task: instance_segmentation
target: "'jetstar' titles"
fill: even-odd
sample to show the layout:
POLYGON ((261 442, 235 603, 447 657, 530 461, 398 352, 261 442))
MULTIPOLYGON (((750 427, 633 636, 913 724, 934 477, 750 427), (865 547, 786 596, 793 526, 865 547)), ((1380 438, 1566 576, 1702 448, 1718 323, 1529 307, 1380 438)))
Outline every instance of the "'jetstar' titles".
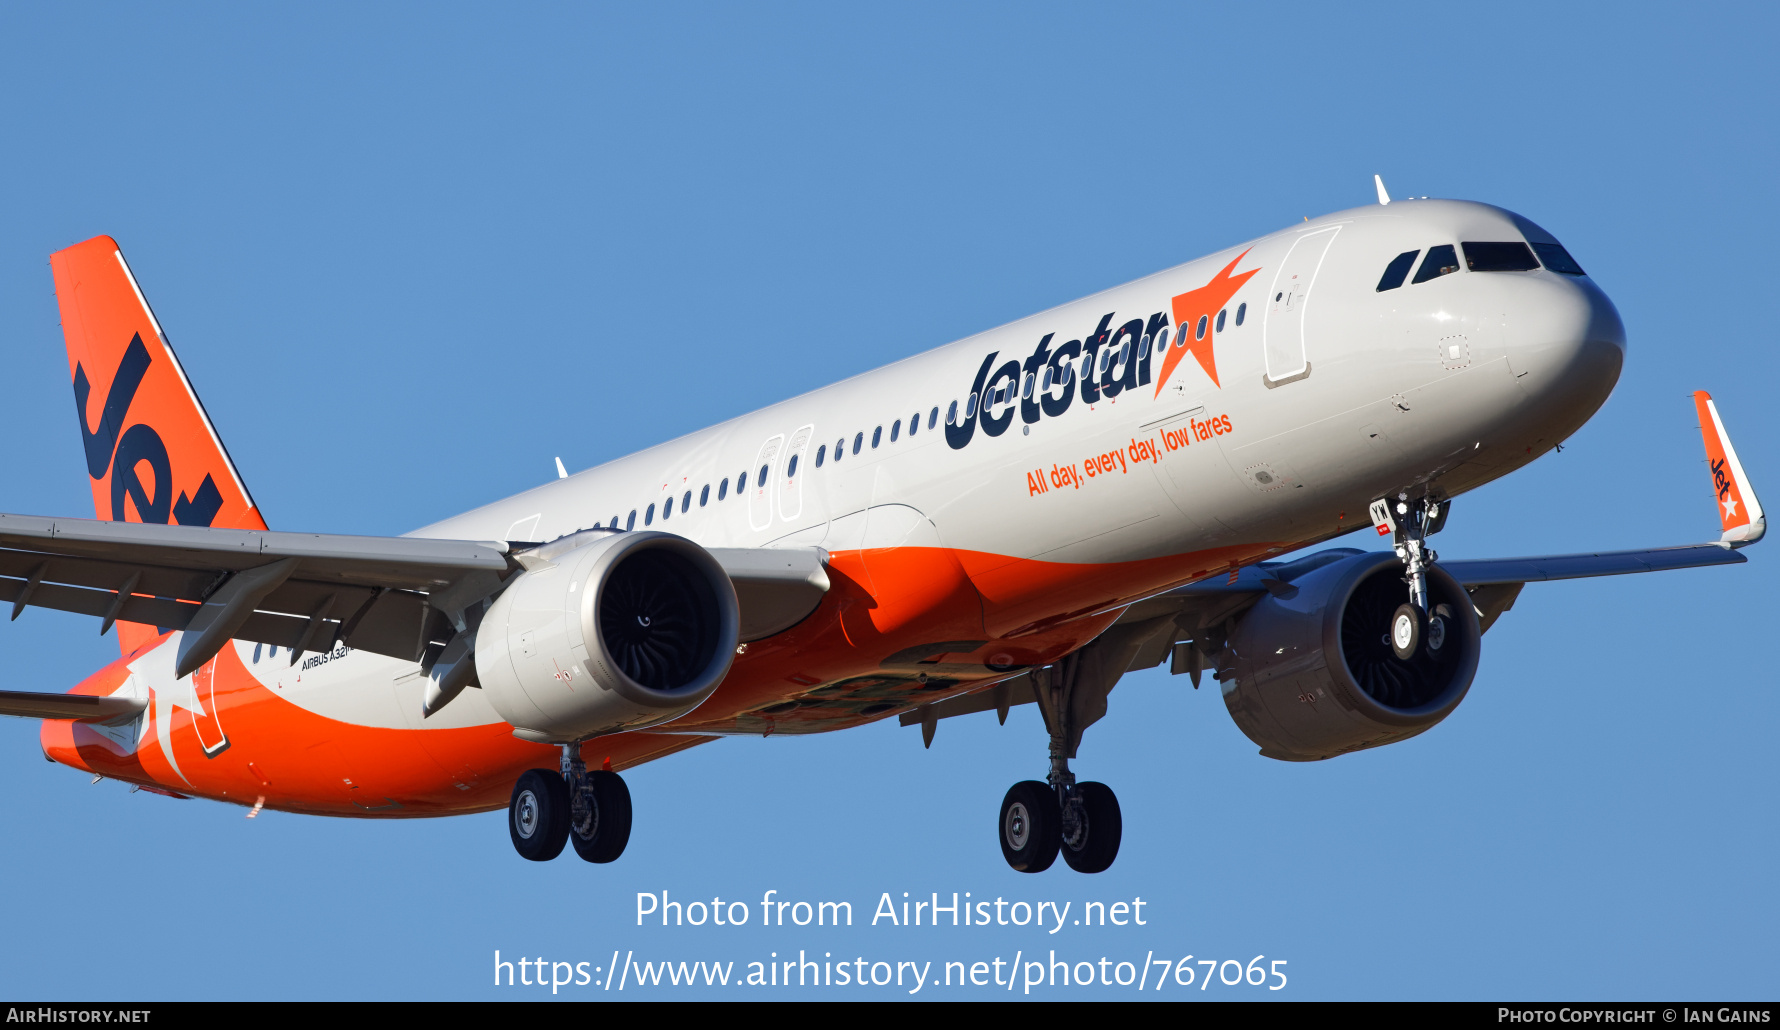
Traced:
POLYGON ((1260 268, 1232 275, 1236 266, 1248 253, 1247 249, 1223 268, 1206 286, 1172 297, 1173 325, 1178 327, 1171 347, 1161 334, 1171 326, 1169 312, 1157 312, 1146 318, 1134 318, 1111 330, 1115 313, 1105 314, 1089 336, 1051 347, 1055 333, 1046 333, 1028 357, 1010 357, 997 366, 1000 351, 990 352, 980 364, 965 400, 951 404, 944 431, 950 448, 960 450, 974 439, 979 422, 984 433, 995 438, 1008 431, 1017 413, 1024 425, 1064 414, 1078 397, 1088 405, 1152 383, 1151 357, 1161 355, 1161 373, 1153 378, 1157 396, 1184 356, 1191 352, 1214 384, 1219 386, 1213 347, 1217 329, 1211 320, 1260 268))

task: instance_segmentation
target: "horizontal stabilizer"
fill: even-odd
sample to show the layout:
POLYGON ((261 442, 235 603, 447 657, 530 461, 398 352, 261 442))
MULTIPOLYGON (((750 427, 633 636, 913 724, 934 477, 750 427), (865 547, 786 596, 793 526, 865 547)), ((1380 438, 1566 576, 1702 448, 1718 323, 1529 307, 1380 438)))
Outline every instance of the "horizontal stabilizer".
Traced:
POLYGON ((0 715, 45 719, 66 719, 87 722, 105 722, 129 719, 141 713, 146 706, 146 701, 131 698, 65 694, 51 694, 15 691, 0 691, 0 715))

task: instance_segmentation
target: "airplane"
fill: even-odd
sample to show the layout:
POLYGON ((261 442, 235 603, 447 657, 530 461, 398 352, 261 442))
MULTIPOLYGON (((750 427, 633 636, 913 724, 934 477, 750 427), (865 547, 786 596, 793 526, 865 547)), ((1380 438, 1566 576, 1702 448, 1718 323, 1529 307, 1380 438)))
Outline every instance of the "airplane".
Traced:
POLYGON ((1435 727, 1464 701, 1480 662, 1482 637, 1530 582, 1742 563, 1766 520, 1710 396, 1695 394, 1722 529, 1717 541, 1645 550, 1443 562, 1429 545, 1458 497, 1550 453, 1600 409, 1620 376, 1627 342, 1616 307, 1557 239, 1524 216, 1480 202, 1391 198, 1377 179, 1378 202, 1312 219, 569 476, 445 520, 396 538, 270 530, 114 239, 96 236, 51 257, 96 519, 0 514, 0 602, 87 614, 116 629, 122 655, 64 694, 0 691, 0 714, 39 718, 46 759, 159 794, 327 816, 404 819, 508 809, 509 838, 523 859, 617 860, 630 838, 631 800, 621 772, 722 737, 822 733, 894 718, 932 743, 938 721, 1034 703, 1048 734, 1048 774, 1010 787, 996 815, 1003 858, 1017 871, 1105 871, 1118 855, 1124 816, 1109 786, 1076 778, 1070 764, 1122 675, 1166 663, 1197 687, 1209 672, 1238 728, 1271 760, 1319 761, 1404 740, 1435 727), (1388 550, 1331 547, 1291 561, 1279 557, 1350 533, 1389 538, 1388 550))

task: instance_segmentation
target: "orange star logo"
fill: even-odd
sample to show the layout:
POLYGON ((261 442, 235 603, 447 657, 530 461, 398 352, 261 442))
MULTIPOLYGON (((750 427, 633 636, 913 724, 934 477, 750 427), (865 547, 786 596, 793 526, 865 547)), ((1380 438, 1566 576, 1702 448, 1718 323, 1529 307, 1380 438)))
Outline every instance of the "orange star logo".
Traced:
POLYGON ((1220 271, 1206 286, 1174 297, 1172 307, 1177 333, 1173 344, 1169 347, 1157 380, 1157 397, 1186 353, 1191 353, 1215 385, 1221 388, 1215 364, 1214 344, 1216 315, 1259 268, 1232 275, 1233 270, 1247 254, 1247 249, 1220 271))

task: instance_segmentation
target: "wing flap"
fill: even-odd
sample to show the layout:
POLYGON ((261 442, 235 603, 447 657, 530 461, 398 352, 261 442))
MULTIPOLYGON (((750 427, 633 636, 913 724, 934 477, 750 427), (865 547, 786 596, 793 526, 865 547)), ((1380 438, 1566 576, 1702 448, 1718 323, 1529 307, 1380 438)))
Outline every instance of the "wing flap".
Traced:
MULTIPOLYGON (((116 591, 80 587, 48 582, 42 582, 28 592, 28 605, 102 618, 108 614, 116 596, 116 591)), ((199 605, 163 597, 148 597, 132 594, 114 615, 123 621, 170 628, 183 628, 197 611, 199 605)), ((13 603, 26 591, 27 581, 0 577, 0 603, 13 603)))
POLYGON ((214 588, 220 580, 219 571, 183 569, 141 563, 122 563, 116 559, 101 559, 65 556, 34 550, 0 550, 0 576, 28 580, 35 576, 44 582, 97 589, 108 592, 115 591, 133 574, 139 575, 132 592, 150 596, 197 597, 214 588))

